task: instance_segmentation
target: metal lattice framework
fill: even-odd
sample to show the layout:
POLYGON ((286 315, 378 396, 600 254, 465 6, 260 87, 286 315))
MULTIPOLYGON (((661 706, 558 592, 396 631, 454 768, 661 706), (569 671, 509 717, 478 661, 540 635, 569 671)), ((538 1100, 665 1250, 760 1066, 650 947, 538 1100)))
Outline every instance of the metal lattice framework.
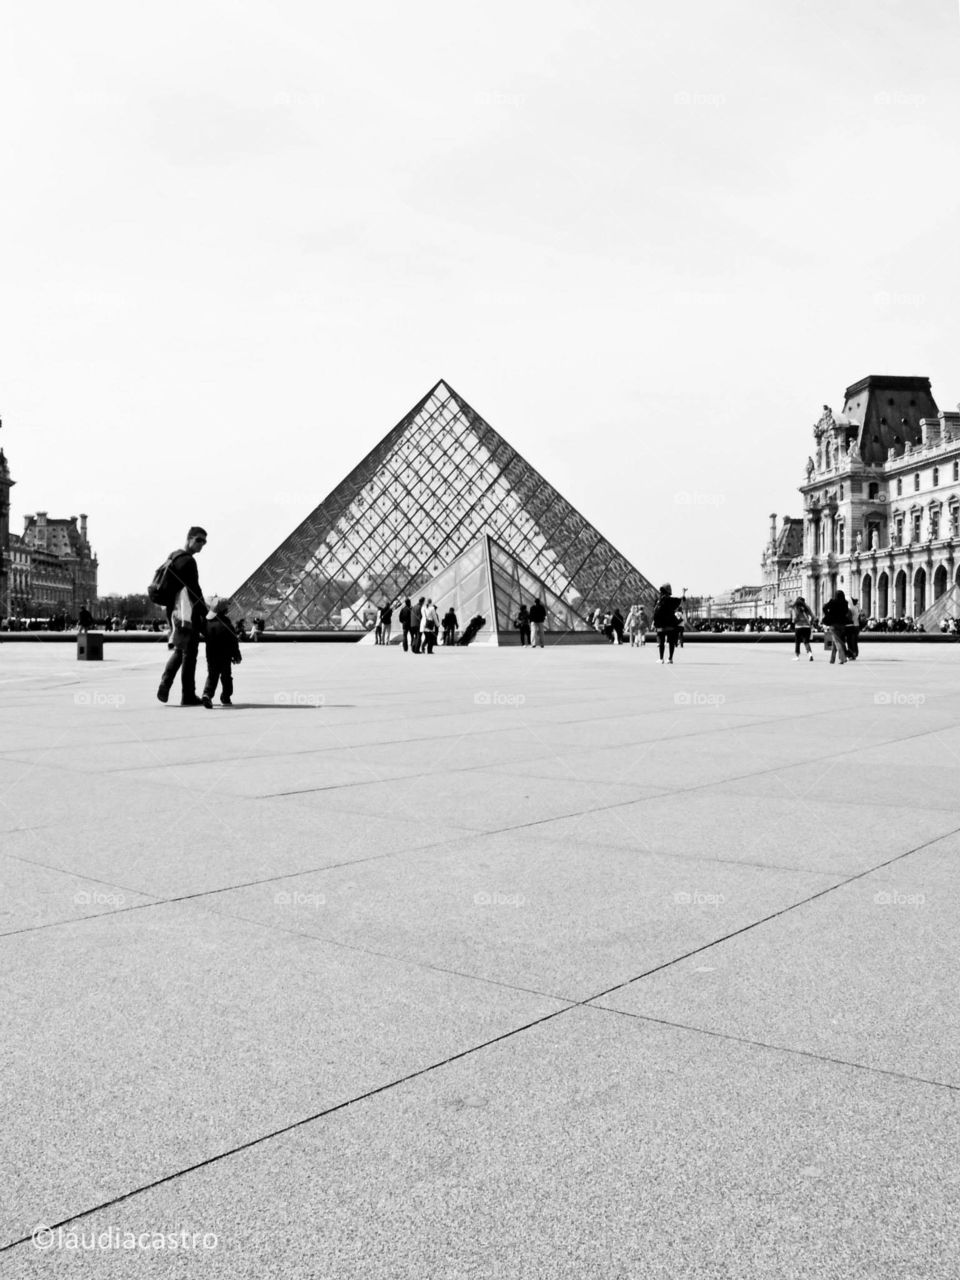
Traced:
POLYGON ((441 381, 363 460, 233 594, 240 615, 262 615, 268 628, 279 630, 359 629, 366 608, 410 595, 458 557, 480 534, 490 534, 567 604, 586 629, 588 610, 651 600, 656 594, 647 579, 455 392, 441 381))

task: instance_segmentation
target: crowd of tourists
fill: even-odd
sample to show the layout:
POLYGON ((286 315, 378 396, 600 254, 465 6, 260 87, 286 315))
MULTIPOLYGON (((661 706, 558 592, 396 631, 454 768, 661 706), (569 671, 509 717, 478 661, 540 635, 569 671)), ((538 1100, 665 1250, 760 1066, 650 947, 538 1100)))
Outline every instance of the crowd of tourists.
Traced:
MULTIPOLYGON (((196 558, 208 541, 203 527, 191 526, 184 546, 174 550, 157 569, 147 591, 148 600, 165 610, 169 652, 157 691, 158 700, 166 704, 179 673, 182 706, 211 706, 218 689, 222 706, 232 706, 233 667, 243 661, 239 642, 248 636, 242 619, 236 624, 230 617, 231 601, 227 598, 205 599, 200 587, 196 558), (196 668, 201 641, 206 645, 207 676, 202 695, 196 693, 196 668)), ((486 621, 477 614, 463 629, 452 605, 441 617, 436 601, 422 596, 415 601, 408 596, 396 610, 390 603, 365 608, 363 623, 374 630, 375 644, 386 647, 392 642, 395 614, 404 652, 432 655, 438 642, 443 646, 467 645, 486 621)), ((591 610, 589 623, 612 644, 622 645, 627 637, 632 647, 644 647, 651 627, 656 636, 658 664, 673 664, 677 650, 683 648, 685 599, 674 596, 669 582, 660 586, 652 612, 639 602, 630 606, 625 617, 619 608, 591 610)), ((811 637, 822 625, 832 662, 846 663, 859 657, 858 634, 871 623, 854 598, 849 603, 841 590, 825 605, 820 622, 800 595, 791 608, 789 624, 794 630, 794 661, 800 661, 802 651, 813 662, 811 637)), ((519 604, 514 620, 522 647, 544 647, 544 630, 548 615, 544 602, 535 597, 530 605, 519 604)), ((76 622, 80 631, 91 629, 96 621, 85 607, 76 622)), ((255 618, 251 639, 259 640, 264 632, 263 617, 255 618)), ((782 629, 777 621, 768 625, 782 629)), ((121 629, 127 619, 119 618, 121 629)))

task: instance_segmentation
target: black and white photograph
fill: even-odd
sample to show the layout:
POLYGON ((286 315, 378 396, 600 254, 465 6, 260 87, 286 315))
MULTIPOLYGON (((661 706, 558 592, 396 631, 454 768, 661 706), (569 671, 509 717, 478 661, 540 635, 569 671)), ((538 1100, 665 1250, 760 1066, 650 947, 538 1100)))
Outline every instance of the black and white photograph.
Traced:
POLYGON ((325 0, 9 1, 0 4, 0 729, 0 1276, 39 1280, 938 1280, 960 1275, 960 311, 960 3, 956 0, 417 0, 334 5, 325 0))

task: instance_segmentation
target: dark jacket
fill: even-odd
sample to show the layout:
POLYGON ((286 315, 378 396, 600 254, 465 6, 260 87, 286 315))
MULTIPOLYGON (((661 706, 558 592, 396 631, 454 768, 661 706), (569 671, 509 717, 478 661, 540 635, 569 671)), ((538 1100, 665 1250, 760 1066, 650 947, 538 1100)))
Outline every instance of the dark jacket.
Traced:
POLYGON ((654 609, 653 620, 655 630, 669 630, 679 627, 679 622, 675 613, 682 603, 679 597, 660 596, 654 609))
POLYGON ((240 660, 240 646, 236 631, 228 616, 217 615, 207 621, 206 638, 206 650, 208 658, 220 662, 228 661, 233 662, 240 660))
POLYGON ((529 618, 532 623, 542 624, 546 618, 546 610, 542 603, 536 602, 529 608, 529 618))
POLYGON ((823 620, 825 625, 832 627, 843 627, 848 625, 849 617, 848 605, 833 598, 825 606, 823 612, 823 620))
POLYGON ((168 573, 175 583, 177 595, 183 588, 187 589, 193 608, 192 621, 196 624, 201 623, 205 617, 207 609, 199 583, 197 565, 194 555, 181 547, 180 549, 171 553, 168 573))
POLYGON ((410 629, 412 617, 412 610, 410 605, 403 605, 399 611, 398 616, 401 627, 405 629, 410 629))

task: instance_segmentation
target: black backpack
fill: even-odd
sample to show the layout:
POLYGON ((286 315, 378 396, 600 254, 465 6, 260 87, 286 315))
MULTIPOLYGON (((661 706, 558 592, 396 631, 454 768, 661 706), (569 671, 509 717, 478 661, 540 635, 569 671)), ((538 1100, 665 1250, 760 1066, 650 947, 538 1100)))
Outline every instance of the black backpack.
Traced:
POLYGON ((147 589, 147 596, 152 603, 167 608, 173 608, 179 589, 179 584, 171 569, 175 555, 171 555, 156 570, 147 589))

